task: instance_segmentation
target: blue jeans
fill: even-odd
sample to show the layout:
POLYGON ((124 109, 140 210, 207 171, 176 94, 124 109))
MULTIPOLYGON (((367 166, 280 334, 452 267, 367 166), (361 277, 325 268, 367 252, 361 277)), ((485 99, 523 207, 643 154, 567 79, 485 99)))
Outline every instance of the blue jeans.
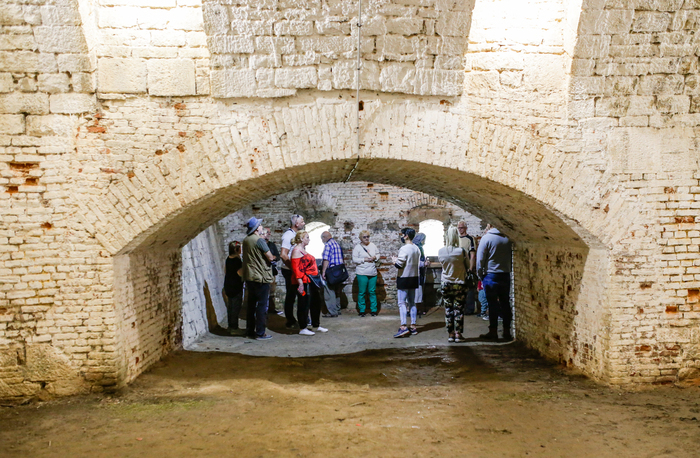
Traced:
POLYGON ((503 320, 503 330, 510 332, 512 317, 512 313, 510 305, 510 273, 489 273, 482 279, 482 284, 485 291, 489 310, 489 324, 490 328, 497 329, 499 315, 503 320))
POLYGON ((481 305, 481 312, 482 316, 486 316, 489 312, 488 306, 488 302, 486 298, 486 294, 484 289, 478 291, 478 298, 479 302, 481 305))
POLYGON ((415 325, 417 317, 417 309, 415 303, 415 289, 401 290, 400 288, 397 292, 397 296, 399 308, 399 312, 402 326, 406 326, 407 302, 410 307, 411 325, 415 325))
POLYGON ((366 294, 369 293, 370 311, 376 313, 378 309, 376 294, 376 290, 377 276, 356 275, 358 282, 358 303, 359 313, 366 313, 366 294))
POLYGON ((260 337, 265 336, 270 284, 251 281, 245 281, 246 289, 248 293, 248 298, 246 320, 246 334, 250 337, 260 337))

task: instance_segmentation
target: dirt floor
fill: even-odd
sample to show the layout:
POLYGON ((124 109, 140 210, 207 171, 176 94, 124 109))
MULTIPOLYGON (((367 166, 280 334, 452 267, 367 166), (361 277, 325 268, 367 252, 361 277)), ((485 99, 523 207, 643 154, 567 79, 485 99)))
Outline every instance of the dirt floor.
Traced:
MULTIPOLYGON (((257 356, 219 352, 183 351, 172 354, 120 393, 69 398, 0 409, 0 457, 223 457, 394 457, 398 456, 441 457, 700 457, 700 389, 663 387, 637 393, 608 388, 550 365, 518 345, 447 345, 417 345, 320 356, 296 357, 257 356)), ((252 342, 247 345, 265 345, 271 342, 252 342)))

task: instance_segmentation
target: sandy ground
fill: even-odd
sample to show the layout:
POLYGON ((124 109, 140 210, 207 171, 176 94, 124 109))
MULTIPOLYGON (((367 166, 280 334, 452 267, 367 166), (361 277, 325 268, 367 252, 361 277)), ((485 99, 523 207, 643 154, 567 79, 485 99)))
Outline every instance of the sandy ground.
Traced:
MULTIPOLYGON (((304 339, 300 336, 283 333, 264 343, 241 338, 209 336, 199 343, 201 351, 175 352, 119 393, 71 398, 0 409, 0 457, 222 457, 393 457, 397 456, 440 457, 700 457, 700 389, 663 387, 641 392, 627 392, 601 386, 581 376, 564 372, 540 359, 516 343, 504 345, 448 344, 437 313, 422 320, 424 333, 398 342, 381 333, 395 331, 397 316, 377 319, 349 317, 326 321, 331 333, 304 339), (366 347, 349 348, 352 338, 365 341, 366 347), (228 345, 246 354, 225 352, 228 345), (346 338, 340 338, 341 328, 348 328, 346 338), (382 349, 372 346, 384 340, 382 349), (301 345, 319 347, 304 350, 301 345), (296 356, 297 350, 310 356, 296 356)), ((467 329, 483 331, 483 322, 469 316, 467 329)))

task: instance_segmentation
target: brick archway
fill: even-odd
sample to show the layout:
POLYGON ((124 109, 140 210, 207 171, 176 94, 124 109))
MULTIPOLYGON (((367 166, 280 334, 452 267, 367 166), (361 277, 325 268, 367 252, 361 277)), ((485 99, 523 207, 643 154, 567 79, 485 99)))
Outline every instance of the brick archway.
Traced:
MULTIPOLYGON (((119 344, 120 383, 132 379, 180 343, 180 247, 213 222, 251 202, 307 185, 355 180, 391 184, 426 192, 468 209, 471 213, 500 225, 517 244, 518 277, 529 280, 516 286, 520 339, 549 357, 571 364, 599 378, 607 378, 604 357, 609 317, 610 252, 600 240, 610 236, 605 232, 594 235, 583 225, 563 213, 572 205, 580 219, 582 210, 562 198, 550 200, 558 209, 515 187, 519 176, 526 173, 535 180, 549 170, 536 161, 538 167, 525 171, 519 163, 507 162, 510 145, 487 154, 504 159, 487 168, 478 160, 485 151, 473 147, 475 138, 467 128, 469 122, 437 100, 426 102, 415 113, 391 100, 367 97, 363 133, 364 142, 359 160, 353 155, 352 138, 320 133, 314 142, 308 134, 321 125, 339 125, 339 132, 352 130, 341 123, 350 121, 352 102, 343 93, 330 110, 313 99, 306 105, 290 107, 286 102, 246 112, 246 128, 237 128, 240 118, 219 109, 217 123, 211 130, 193 130, 182 136, 182 143, 158 151, 106 187, 104 193, 82 202, 95 235, 114 256, 114 279, 115 331, 119 344), (427 113, 445 119, 440 131, 433 124, 414 128, 427 113), (296 119, 310 120, 307 125, 284 125, 285 109, 296 119), (403 110, 404 122, 392 127, 392 120, 403 110), (392 138, 403 139, 393 145, 392 138)), ((532 149, 522 155, 557 155, 556 151, 537 142, 530 133, 506 133, 513 146, 532 149)), ((537 187, 550 189, 555 185, 550 176, 542 176, 537 187)), ((182 113, 188 109, 184 103, 164 109, 182 113)), ((589 225, 599 214, 589 210, 589 225)), ((100 121, 108 126, 108 116, 100 121)), ((570 187, 574 182, 560 182, 570 187)))

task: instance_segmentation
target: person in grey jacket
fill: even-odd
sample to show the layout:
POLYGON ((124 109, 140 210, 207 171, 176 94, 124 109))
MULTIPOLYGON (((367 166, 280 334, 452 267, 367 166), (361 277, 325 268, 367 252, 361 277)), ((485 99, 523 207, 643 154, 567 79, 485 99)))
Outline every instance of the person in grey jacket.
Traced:
POLYGON ((490 311, 489 318, 489 331, 479 336, 485 340, 498 340, 498 321, 499 315, 503 320, 503 338, 508 341, 512 340, 511 330, 512 314, 510 303, 510 294, 512 246, 508 237, 497 229, 488 225, 486 234, 481 239, 477 252, 477 273, 482 281, 490 311))

